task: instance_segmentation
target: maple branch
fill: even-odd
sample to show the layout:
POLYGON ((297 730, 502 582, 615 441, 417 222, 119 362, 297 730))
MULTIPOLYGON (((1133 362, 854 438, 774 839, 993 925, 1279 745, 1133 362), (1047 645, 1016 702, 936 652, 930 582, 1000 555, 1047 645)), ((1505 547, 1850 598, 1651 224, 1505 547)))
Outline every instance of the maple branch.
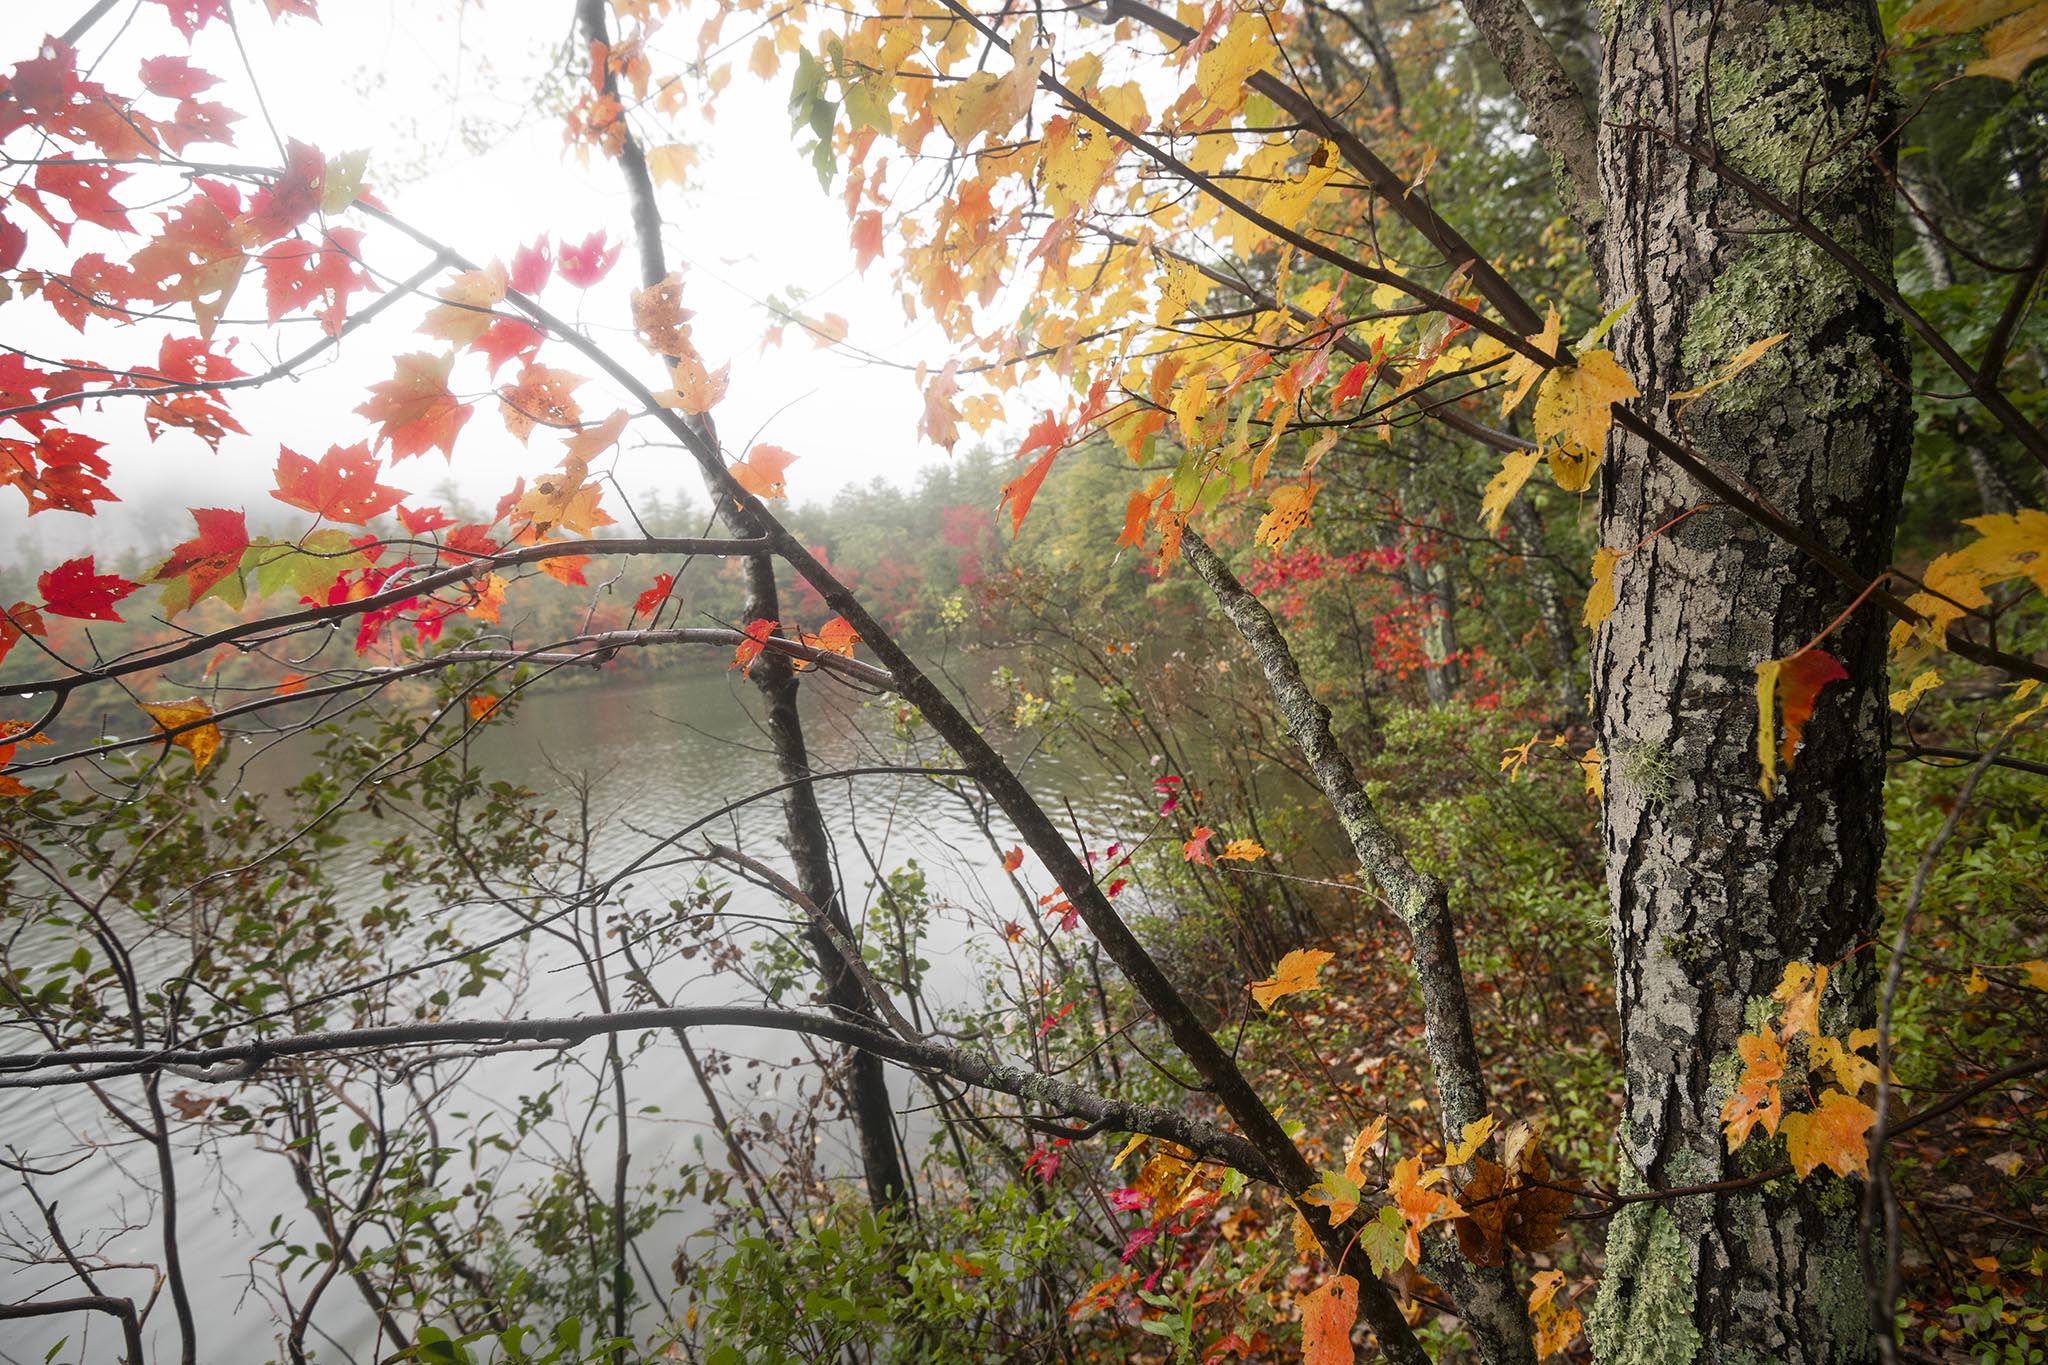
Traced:
POLYGON ((1246 1140, 1202 1119, 1164 1108, 1096 1095, 1060 1079, 977 1052, 894 1035, 848 1019, 761 1006, 699 1006, 636 1010, 562 1018, 453 1021, 325 1031, 211 1046, 111 1047, 0 1055, 0 1090, 76 1085, 173 1069, 201 1081, 244 1080, 269 1063, 285 1058, 448 1044, 494 1045, 517 1042, 568 1045, 621 1033, 712 1028, 754 1028, 803 1034, 850 1046, 916 1070, 940 1074, 974 1087, 1030 1100, 1117 1130, 1160 1137, 1271 1184, 1273 1179, 1260 1153, 1246 1140))
MULTIPOLYGON (((1405 181, 1357 136, 1294 86, 1263 72, 1246 84, 1337 147, 1339 154, 1412 227, 1454 264, 1471 262, 1469 276, 1484 297, 1519 335, 1540 332, 1544 320, 1488 259, 1433 210, 1420 194, 1411 194, 1405 181)), ((1194 28, 1137 0, 1105 0, 1103 10, 1114 19, 1128 17, 1184 46, 1197 35, 1194 28)), ((1540 357, 1546 366, 1569 360, 1562 352, 1559 358, 1540 357)))
MULTIPOLYGON (((1986 757, 1986 753, 1979 751, 1907 743, 1892 745, 1892 751, 1908 759, 1926 758, 1940 758, 1957 760, 1956 764, 1943 766, 1960 766, 1975 762, 1986 757)), ((2009 756, 1995 752, 1990 756, 1993 765, 2048 778, 2048 764, 2009 756)))
POLYGON ((345 319, 338 329, 264 371, 223 380, 183 382, 164 380, 146 385, 133 383, 55 396, 0 409, 2 419, 113 398, 128 397, 156 398, 185 393, 217 392, 258 387, 282 379, 337 345, 351 332, 368 323, 397 302, 414 296, 417 291, 447 267, 438 257, 374 301, 345 319))
POLYGON ((656 554, 694 556, 752 555, 760 553, 765 542, 752 538, 664 538, 645 537, 550 542, 480 555, 465 554, 472 562, 420 576, 354 601, 316 606, 241 623, 158 648, 141 650, 113 661, 57 677, 0 685, 0 697, 23 696, 49 691, 62 696, 85 686, 167 666, 220 646, 263 635, 337 621, 416 598, 469 579, 492 567, 516 566, 560 557, 656 554))
POLYGON ((81 1312, 103 1312, 116 1317, 121 1324, 127 1355, 127 1365, 144 1365, 145 1358, 139 1320, 134 1304, 130 1299, 99 1294, 88 1294, 69 1298, 0 1304, 0 1320, 25 1319, 81 1312))

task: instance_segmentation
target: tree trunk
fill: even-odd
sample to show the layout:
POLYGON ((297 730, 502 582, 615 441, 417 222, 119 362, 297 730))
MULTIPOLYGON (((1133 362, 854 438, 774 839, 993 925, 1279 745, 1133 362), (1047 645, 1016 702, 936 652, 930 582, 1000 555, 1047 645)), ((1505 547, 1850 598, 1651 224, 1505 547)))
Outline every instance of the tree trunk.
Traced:
MULTIPOLYGON (((1875 927, 1887 718, 1883 622, 1875 611, 1855 614, 1824 642, 1850 675, 1822 692, 1795 765, 1771 801, 1758 788, 1755 664, 1799 651, 1848 605, 1848 594, 1791 549, 1724 508, 1690 517, 1619 562, 1616 610, 1594 645, 1592 670, 1606 772, 1605 834, 1626 1084, 1621 1153, 1638 1187, 1670 1188, 1738 1178, 1783 1160, 1774 1139, 1727 1154, 1718 1113, 1736 1076, 1735 1040, 1793 960, 1833 966, 1823 1021, 1831 1028, 1869 1023, 1874 966, 1865 948, 1875 927)), ((1821 251, 1712 173, 1702 157, 1716 155, 1789 201, 1802 199, 1816 223, 1889 278, 1893 199, 1877 167, 1891 113, 1875 70, 1882 37, 1870 0, 1621 0, 1607 5, 1599 166, 1606 211, 1599 258, 1608 305, 1636 299, 1610 341, 1660 423, 1869 574, 1887 563, 1909 446, 1908 405, 1890 376, 1910 373, 1898 326, 1821 251), (1791 335, 1745 374, 1672 420, 1658 397, 1700 382, 1749 343, 1783 331, 1791 335)), ((1601 1361, 1847 1362, 1870 1358, 1870 1329, 1856 1251, 1856 1195, 1823 1172, 1805 1180, 1627 1206, 1610 1225, 1607 1271, 1588 1329, 1601 1361)), ((1617 432, 1607 455, 1601 541, 1624 552, 1706 496, 1640 441, 1617 432)))
MULTIPOLYGON (((798 708, 799 683, 786 657, 763 654, 755 664, 755 676, 766 706, 766 721, 782 779, 795 782, 785 793, 787 841, 800 891, 830 919, 844 942, 857 943, 840 896, 826 828, 813 783, 798 780, 812 775, 798 708)), ((896 1141, 893 1107, 882 1060, 866 1050, 853 1050, 849 1058, 848 1097, 853 1110, 867 1191, 876 1208, 899 1200, 904 1192, 904 1178, 896 1141)), ((862 1023, 877 1023, 877 1015, 857 977, 827 933, 815 927, 805 935, 825 981, 827 1006, 836 1014, 862 1023)), ((750 560, 750 576, 757 564, 767 571, 768 610, 775 610, 772 559, 750 560)), ((750 610, 760 611, 760 587, 750 584, 750 610)))

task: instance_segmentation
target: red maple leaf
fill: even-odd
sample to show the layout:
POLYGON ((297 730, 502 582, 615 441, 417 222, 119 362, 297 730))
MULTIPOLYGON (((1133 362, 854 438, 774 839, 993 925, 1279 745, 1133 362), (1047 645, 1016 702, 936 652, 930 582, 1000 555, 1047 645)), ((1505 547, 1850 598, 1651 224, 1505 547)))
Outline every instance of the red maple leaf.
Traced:
POLYGON ((882 218, 879 211, 870 210, 859 213, 854 219, 850 241, 855 251, 857 270, 863 274, 870 264, 882 254, 884 247, 882 218))
POLYGON ((16 641, 25 635, 46 636, 46 626, 40 611, 35 604, 19 600, 0 614, 0 661, 4 659, 16 641))
POLYGON ((282 173, 268 185, 256 191, 240 224, 257 243, 268 243, 284 237, 316 211, 324 188, 326 161, 318 149, 292 138, 287 145, 286 163, 282 173))
POLYGON ((779 622, 758 618, 749 622, 743 632, 745 637, 736 648, 733 660, 728 669, 735 667, 741 668, 743 677, 749 677, 752 665, 764 650, 766 641, 774 634, 779 622))
POLYGON ((606 244, 606 232, 600 230, 590 234, 581 244, 561 243, 557 257, 557 271, 563 279, 579 288, 590 288, 606 276, 618 258, 624 243, 606 244))
POLYGON ((165 10, 173 26, 189 40, 202 27, 212 21, 226 18, 225 0, 153 0, 165 10))
POLYGON ((376 287, 371 277, 359 267, 363 233, 354 229, 339 227, 324 232, 319 245, 294 237, 273 245, 259 258, 265 273, 265 292, 269 318, 274 323, 289 312, 318 301, 322 306, 314 310, 328 335, 337 335, 347 312, 349 294, 376 287))
POLYGON ((38 590, 42 598, 43 610, 51 614, 81 619, 119 622, 123 619, 114 611, 113 604, 137 590, 140 585, 116 575, 95 574, 94 556, 88 555, 70 560, 42 574, 38 580, 38 590))
POLYGON ((639 596, 634 611, 634 615, 654 613, 667 598, 674 584, 674 577, 666 572, 657 575, 651 588, 642 592, 639 596))
POLYGON ((378 465, 365 441, 349 446, 334 446, 316 462, 281 446, 276 469, 276 487, 272 497, 337 522, 360 525, 398 505, 408 493, 377 482, 378 465))
POLYGON ((416 509, 398 507, 395 515, 408 535, 419 536, 454 525, 454 521, 439 506, 416 509))
POLYGON ((530 324, 516 319, 501 318, 494 321, 467 348, 482 353, 490 361, 490 371, 493 378, 505 363, 516 358, 528 363, 533 360, 545 335, 530 324))
POLYGON ((553 270, 553 252, 544 234, 531 245, 520 248, 513 253, 509 281, 511 289, 524 294, 533 294, 545 287, 553 270))
POLYGON ((99 454, 104 442, 61 428, 44 426, 36 442, 0 438, 0 486, 12 485, 22 493, 32 514, 51 509, 92 513, 95 503, 118 500, 103 481, 111 468, 99 454))
POLYGON ((174 55, 162 55, 144 59, 140 64, 140 78, 144 87, 152 93, 169 98, 185 100, 218 84, 220 78, 192 66, 187 57, 174 55))
POLYGON ((173 548, 168 557, 151 575, 151 581, 183 580, 187 604, 195 603, 220 582, 240 572, 241 561, 250 543, 243 512, 224 509, 190 509, 199 534, 173 548))
POLYGON ((502 547, 489 535, 489 528, 481 525, 469 524, 458 527, 444 539, 444 555, 451 564, 466 563, 469 559, 491 556, 498 553, 502 547))
POLYGON ((370 385, 371 399, 354 410, 380 424, 379 441, 390 441, 394 460, 421 454, 436 446, 451 460, 453 439, 474 411, 471 405, 459 403, 448 387, 448 378, 453 366, 454 355, 437 356, 425 353, 410 353, 397 358, 395 378, 370 385))

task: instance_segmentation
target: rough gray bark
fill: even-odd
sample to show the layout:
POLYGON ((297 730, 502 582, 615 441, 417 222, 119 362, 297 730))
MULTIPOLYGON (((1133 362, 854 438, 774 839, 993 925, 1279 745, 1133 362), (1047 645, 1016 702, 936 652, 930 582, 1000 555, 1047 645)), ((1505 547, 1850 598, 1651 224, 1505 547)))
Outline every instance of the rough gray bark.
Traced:
MULTIPOLYGON (((1775 801, 1759 791, 1754 664, 1800 650, 1848 604, 1848 594, 1782 541, 1722 507, 1694 515, 1620 562, 1615 612, 1595 640, 1592 669, 1606 771, 1605 832, 1626 1085, 1620 1153, 1638 1185, 1663 1188, 1741 1177, 1778 1158, 1755 1139, 1735 1159, 1726 1154, 1718 1112, 1736 1077, 1735 1040, 1791 960, 1834 964, 1824 1023, 1868 1024, 1873 974, 1866 944, 1875 925, 1887 719, 1882 619, 1872 611, 1850 618, 1825 644, 1851 675, 1826 689, 1775 801)), ((1802 195, 1814 220, 1870 269, 1890 279, 1893 198, 1877 168, 1889 109, 1867 105, 1882 38, 1869 0, 1622 0, 1606 7, 1600 175, 1608 210, 1600 260, 1607 304, 1637 299, 1610 342, 1654 414, 1667 412, 1658 397, 1699 381, 1750 341, 1784 331, 1791 337, 1740 379, 1660 426, 1749 483, 1793 522, 1869 575, 1887 563, 1909 446, 1907 403, 1887 376, 1909 373, 1899 328, 1840 264, 1722 180, 1681 143, 1704 148, 1783 198, 1802 195)), ((1601 1361, 1851 1362, 1869 1359, 1870 1333, 1856 1247, 1856 1198, 1822 1174, 1729 1193, 1628 1205, 1610 1227, 1607 1272, 1588 1329, 1601 1361)), ((1618 431, 1609 448, 1602 494, 1602 544, 1628 548, 1703 498, 1699 488, 1637 437, 1618 431)))
MULTIPOLYGON (((1447 1147, 1459 1139, 1464 1126, 1486 1116, 1489 1102, 1474 1039, 1452 915, 1444 882, 1412 865, 1398 837, 1380 816, 1331 728, 1329 710, 1312 696, 1278 623, 1195 530, 1184 528, 1181 540, 1182 559, 1201 577, 1258 662, 1291 741, 1302 754, 1351 843, 1358 864, 1391 903, 1410 931, 1414 970, 1424 1005, 1425 1039, 1437 1091, 1441 1133, 1447 1147)), ((1507 1265, 1482 1270, 1447 1257, 1444 1268, 1462 1271, 1462 1283, 1452 1284, 1460 1310, 1488 1363, 1534 1362, 1527 1310, 1507 1265)))

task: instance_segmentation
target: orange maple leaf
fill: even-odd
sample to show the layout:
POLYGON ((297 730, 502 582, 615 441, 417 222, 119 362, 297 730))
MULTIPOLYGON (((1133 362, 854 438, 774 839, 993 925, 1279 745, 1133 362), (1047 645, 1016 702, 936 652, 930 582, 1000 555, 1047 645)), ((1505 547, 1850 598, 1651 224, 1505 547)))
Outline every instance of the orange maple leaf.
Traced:
POLYGON ((750 677, 751 666, 763 652, 767 640, 774 634, 780 622, 757 618, 748 623, 743 632, 746 637, 737 645, 729 670, 734 667, 740 668, 744 677, 750 677))
POLYGON ((1020 532, 1022 523, 1036 494, 1043 483, 1058 452, 1056 448, 1047 450, 1020 475, 1002 485, 999 509, 1009 507, 1013 522, 1013 538, 1020 532))
POLYGON ((1421 1157, 1408 1157, 1396 1164, 1387 1190, 1408 1225, 1405 1247, 1408 1262, 1420 1262, 1420 1233, 1435 1222, 1465 1216, 1465 1211, 1455 1198, 1429 1187, 1442 1176, 1442 1168, 1436 1168, 1423 1175, 1421 1157))
POLYGON ((501 416, 508 431, 525 443, 537 423, 558 427, 574 427, 580 419, 581 410, 573 395, 574 390, 587 381, 582 375, 538 365, 528 365, 521 372, 515 384, 499 391, 501 416))
POLYGON ((728 467, 728 471, 742 488, 757 497, 767 499, 780 499, 786 497, 785 470, 800 457, 780 447, 758 443, 750 449, 745 458, 728 467))
POLYGON ((1013 873, 1021 867, 1024 857, 1024 853, 1021 846, 1014 846, 1002 858, 1001 863, 1003 870, 1007 873, 1013 873))
POLYGON ((471 405, 459 403, 447 385, 455 358, 452 352, 442 356, 413 352, 397 358, 395 378, 370 385, 371 399, 354 410, 380 424, 379 443, 390 442, 393 460, 411 457, 437 446, 452 460, 452 445, 459 431, 475 410, 471 405))
POLYGON ((1358 1282, 1353 1276, 1339 1274, 1299 1299, 1302 1312, 1302 1359, 1305 1365, 1351 1365, 1356 1356, 1350 1336, 1358 1314, 1358 1282))
POLYGON ((1868 1131, 1875 1121, 1875 1111, 1868 1105, 1840 1091, 1832 1089, 1824 1094, 1818 1107, 1810 1113, 1796 1112, 1785 1115, 1781 1124, 1788 1155, 1799 1176, 1803 1178, 1823 1163, 1843 1177, 1868 1171, 1868 1131))
POLYGON ((1250 990, 1256 1002, 1263 1008, 1270 1010, 1274 1002, 1283 997, 1319 988, 1319 971, 1334 957, 1334 953, 1324 950, 1295 949, 1287 953, 1276 967, 1272 977, 1251 983, 1250 990))

